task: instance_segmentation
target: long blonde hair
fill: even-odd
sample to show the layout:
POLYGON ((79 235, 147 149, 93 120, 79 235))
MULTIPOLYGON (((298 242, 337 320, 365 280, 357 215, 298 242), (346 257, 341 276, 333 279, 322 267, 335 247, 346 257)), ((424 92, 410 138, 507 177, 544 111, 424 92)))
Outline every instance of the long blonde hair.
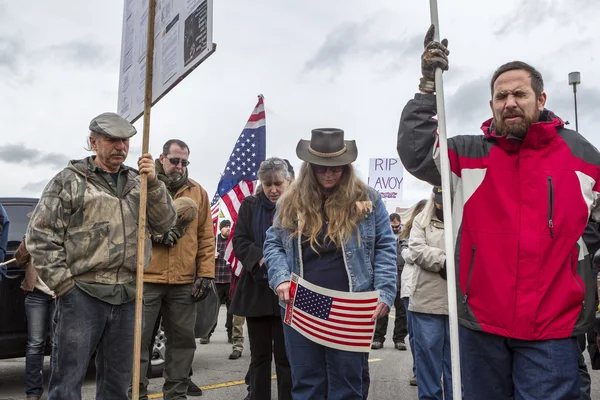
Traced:
POLYGON ((406 239, 409 237, 413 224, 414 220, 418 214, 422 212, 427 202, 427 199, 421 199, 415 206, 413 210, 407 223, 403 225, 403 229, 398 239, 406 239))
POLYGON ((369 187, 358 179, 351 164, 345 166, 340 181, 336 187, 323 203, 323 195, 311 164, 303 162, 299 175, 279 200, 279 211, 277 220, 284 229, 291 231, 291 236, 303 235, 307 237, 312 249, 316 251, 316 245, 320 245, 318 238, 322 231, 326 216, 328 220, 328 230, 325 239, 330 241, 339 247, 350 239, 353 232, 358 229, 359 219, 364 216, 359 208, 359 201, 369 201, 369 187))

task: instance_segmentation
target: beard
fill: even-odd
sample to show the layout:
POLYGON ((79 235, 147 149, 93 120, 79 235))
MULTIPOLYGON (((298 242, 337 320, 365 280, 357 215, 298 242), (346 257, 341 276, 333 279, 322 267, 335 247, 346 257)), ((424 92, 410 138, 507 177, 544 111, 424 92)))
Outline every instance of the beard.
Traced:
POLYGON ((527 114, 519 110, 504 111, 499 117, 494 112, 494 125, 499 133, 504 136, 510 135, 522 138, 524 138, 532 124, 539 121, 539 112, 537 109, 531 113, 527 114), (521 121, 507 121, 507 118, 520 117, 521 121))
POLYGON ((182 172, 176 170, 174 171, 173 171, 167 175, 167 180, 168 178, 169 182, 176 182, 180 180, 182 178, 183 174, 182 172))

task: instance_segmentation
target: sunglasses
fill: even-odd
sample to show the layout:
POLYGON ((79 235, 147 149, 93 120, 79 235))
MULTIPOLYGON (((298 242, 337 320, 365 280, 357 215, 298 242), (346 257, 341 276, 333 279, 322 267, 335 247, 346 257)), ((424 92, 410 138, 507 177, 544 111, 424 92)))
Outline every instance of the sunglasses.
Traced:
POLYGON ((186 160, 179 158, 168 158, 169 161, 172 165, 177 166, 180 162, 182 166, 182 167, 186 167, 191 163, 187 160, 186 160))
POLYGON ((332 172, 333 173, 337 173, 341 172, 344 168, 344 166, 332 166, 334 167, 329 166, 325 166, 317 165, 313 164, 313 169, 316 173, 321 174, 326 174, 328 170, 332 172))
POLYGON ((263 161, 260 166, 263 167, 263 166, 267 168, 268 167, 272 167, 280 165, 285 165, 287 168, 287 165, 285 161, 280 159, 270 159, 263 161))

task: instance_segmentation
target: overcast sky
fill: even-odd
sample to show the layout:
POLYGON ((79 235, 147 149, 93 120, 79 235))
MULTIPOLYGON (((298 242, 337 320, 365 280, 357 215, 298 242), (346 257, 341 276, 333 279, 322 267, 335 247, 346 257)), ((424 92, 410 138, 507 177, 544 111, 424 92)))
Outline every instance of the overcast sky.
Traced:
MULTIPOLYGON (((430 23, 428 1, 369 0, 237 1, 214 0, 214 40, 219 49, 152 109, 150 151, 157 157, 164 142, 172 137, 185 140, 191 148, 189 175, 203 185, 212 198, 225 163, 260 93, 265 96, 268 156, 288 157, 296 167, 300 167, 294 151, 299 138, 309 139, 311 128, 336 126, 345 130, 347 139, 356 139, 359 151, 358 166, 362 177, 366 179, 369 157, 396 157, 397 126, 402 108, 417 90, 423 37, 430 23)), ((84 149, 90 119, 101 112, 116 111, 123 6, 121 1, 30 0, 16 1, 0 0, 0 167, 0 196, 38 197, 48 180, 69 162, 89 155, 84 149)), ((578 93, 580 131, 598 148, 600 140, 597 124, 592 125, 593 112, 600 112, 600 63, 598 41, 600 26, 596 23, 600 10, 599 0, 506 0, 499 2, 468 0, 440 2, 441 35, 449 39, 451 69, 445 75, 449 135, 478 134, 481 123, 489 117, 489 80, 496 66, 517 59, 531 63, 543 73, 548 100, 547 107, 574 125, 573 94, 566 78, 571 71, 581 71, 582 81, 578 93)), ((404 206, 429 195, 429 186, 405 175, 404 206)), ((127 164, 135 166, 141 148, 141 133, 133 138, 127 164)), ((142 132, 141 120, 135 126, 142 132)))

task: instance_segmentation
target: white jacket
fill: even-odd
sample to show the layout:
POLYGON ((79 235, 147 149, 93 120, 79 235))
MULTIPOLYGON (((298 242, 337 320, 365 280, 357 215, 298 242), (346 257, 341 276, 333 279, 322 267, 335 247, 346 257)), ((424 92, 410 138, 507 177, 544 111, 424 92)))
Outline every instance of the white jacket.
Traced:
POLYGON ((410 297, 409 310, 415 312, 448 315, 448 299, 447 282, 438 273, 443 268, 446 258, 444 240, 444 224, 435 216, 432 198, 430 199, 423 212, 414 219, 410 237, 408 249, 405 253, 406 268, 409 264, 413 264, 416 271, 414 278, 414 288, 410 297))
POLYGON ((402 250, 401 255, 404 259, 405 263, 401 276, 400 294, 401 298, 407 298, 411 296, 414 292, 416 286, 417 270, 418 269, 414 264, 407 261, 408 248, 402 250))

